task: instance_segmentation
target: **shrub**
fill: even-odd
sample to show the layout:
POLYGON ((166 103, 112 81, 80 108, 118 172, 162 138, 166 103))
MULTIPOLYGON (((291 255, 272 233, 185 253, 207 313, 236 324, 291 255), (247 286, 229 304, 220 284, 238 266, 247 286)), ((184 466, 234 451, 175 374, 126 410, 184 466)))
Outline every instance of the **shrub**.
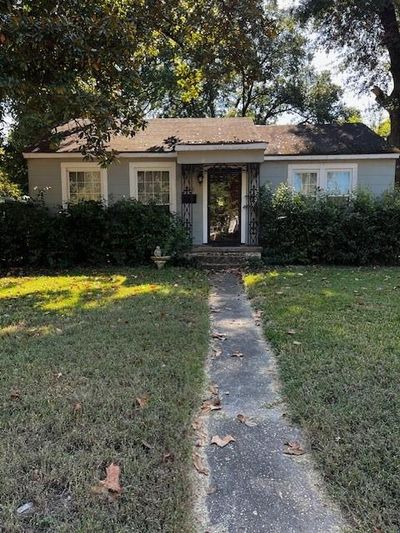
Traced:
POLYGON ((181 256, 189 247, 190 241, 180 220, 163 207, 155 205, 145 205, 133 200, 124 200, 107 207, 98 202, 81 202, 53 214, 39 202, 14 202, 0 204, 0 267, 5 268, 20 266, 45 267, 68 267, 76 265, 102 265, 106 264, 129 265, 143 264, 148 262, 156 246, 160 245, 164 253, 171 255, 175 258, 181 256))
POLYGON ((282 185, 273 193, 269 188, 262 189, 260 197, 261 228, 260 233, 260 243, 263 248, 263 256, 266 263, 297 264, 306 264, 317 263, 351 265, 382 264, 400 264, 400 191, 389 192, 377 198, 364 191, 360 191, 350 198, 334 198, 327 196, 310 197, 294 193, 288 186, 282 185))

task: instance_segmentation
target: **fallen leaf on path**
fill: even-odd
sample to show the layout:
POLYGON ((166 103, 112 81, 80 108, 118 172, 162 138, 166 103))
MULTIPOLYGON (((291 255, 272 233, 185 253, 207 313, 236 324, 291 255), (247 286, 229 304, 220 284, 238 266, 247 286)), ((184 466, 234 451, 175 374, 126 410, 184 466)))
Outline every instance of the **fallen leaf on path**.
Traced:
POLYGON ((246 416, 242 414, 238 414, 237 417, 238 421, 244 424, 249 427, 253 427, 257 426, 257 422, 251 417, 246 416))
POLYGON ((209 390, 213 395, 218 396, 219 392, 219 388, 217 384, 212 384, 211 386, 210 384, 209 390))
POLYGON ((227 339, 225 338, 227 338, 225 334, 217 332, 215 332, 212 334, 212 338, 221 340, 222 340, 222 341, 227 339))
POLYGON ((197 452, 193 452, 192 456, 193 464, 198 473, 208 476, 209 472, 204 463, 204 460, 202 456, 198 453, 197 452))
POLYGON ((223 447, 227 446, 229 443, 234 442, 235 442, 235 438, 231 435, 226 435, 225 437, 221 437, 217 435, 215 435, 211 440, 211 444, 216 444, 217 446, 222 448, 223 447))
POLYGON ((217 348, 213 348, 213 356, 216 357, 220 357, 222 354, 222 350, 217 348))
POLYGON ((120 467, 112 462, 106 469, 106 479, 100 481, 99 484, 92 488, 92 492, 96 494, 103 494, 108 495, 111 500, 115 501, 123 491, 119 481, 120 471, 120 467))
POLYGON ((206 495, 211 495, 215 493, 216 493, 217 489, 216 486, 212 486, 208 487, 206 493, 208 494, 206 495))
POLYGON ((235 357, 240 358, 244 357, 244 354, 243 353, 239 351, 236 351, 231 354, 231 357, 235 357))
POLYGON ((147 395, 143 395, 145 396, 135 398, 137 399, 136 400, 136 401, 139 407, 142 409, 148 405, 149 399, 147 395))
POLYGON ((220 410, 222 409, 221 402, 221 401, 218 395, 214 397, 207 400, 203 401, 201 408, 201 410, 205 413, 206 413, 210 411, 220 410))
POLYGON ((285 443, 286 449, 285 447, 284 454, 297 456, 304 455, 305 453, 304 449, 301 447, 300 443, 296 441, 291 441, 293 442, 289 442, 285 443))

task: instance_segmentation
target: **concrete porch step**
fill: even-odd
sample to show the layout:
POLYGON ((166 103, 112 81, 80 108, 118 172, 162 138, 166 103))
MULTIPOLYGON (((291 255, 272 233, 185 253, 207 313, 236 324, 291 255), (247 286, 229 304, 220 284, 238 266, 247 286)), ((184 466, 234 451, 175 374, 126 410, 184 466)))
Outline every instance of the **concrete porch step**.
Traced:
POLYGON ((221 270, 233 268, 242 268, 250 258, 261 259, 261 253, 262 249, 259 247, 248 246, 226 247, 220 247, 205 245, 203 246, 197 246, 193 247, 192 251, 187 254, 187 258, 196 260, 200 267, 208 269, 221 270))

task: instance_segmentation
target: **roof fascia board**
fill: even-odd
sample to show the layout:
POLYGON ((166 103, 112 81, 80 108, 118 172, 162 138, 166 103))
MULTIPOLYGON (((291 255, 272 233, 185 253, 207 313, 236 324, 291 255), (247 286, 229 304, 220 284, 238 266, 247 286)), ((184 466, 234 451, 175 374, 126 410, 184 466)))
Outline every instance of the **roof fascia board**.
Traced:
POLYGON ((268 155, 264 157, 264 161, 287 161, 318 160, 316 161, 325 160, 352 160, 359 159, 357 160, 382 159, 390 159, 395 160, 400 157, 400 153, 380 153, 376 154, 358 154, 318 155, 280 155, 278 156, 268 155))
POLYGON ((244 150, 265 150, 268 143, 256 142, 254 143, 237 143, 215 144, 196 144, 176 145, 175 148, 176 152, 217 151, 244 150))
MULTIPOLYGON (((64 159, 69 158, 82 159, 83 161, 83 156, 79 153, 73 153, 69 152, 63 153, 30 152, 24 152, 22 156, 26 159, 64 159)), ((175 152, 121 152, 117 154, 116 158, 161 158, 176 159, 177 156, 175 152)))

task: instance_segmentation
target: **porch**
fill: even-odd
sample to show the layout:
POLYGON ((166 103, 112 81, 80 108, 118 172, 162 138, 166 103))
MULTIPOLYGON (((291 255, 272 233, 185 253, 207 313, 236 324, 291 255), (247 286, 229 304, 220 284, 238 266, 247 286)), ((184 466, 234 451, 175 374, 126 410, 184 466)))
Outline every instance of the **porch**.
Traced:
POLYGON ((178 202, 182 219, 194 245, 192 253, 199 257, 207 256, 219 263, 224 255, 227 261, 258 252, 259 234, 259 205, 258 200, 260 185, 260 163, 228 163, 198 164, 182 164, 180 170, 181 193, 178 202))

